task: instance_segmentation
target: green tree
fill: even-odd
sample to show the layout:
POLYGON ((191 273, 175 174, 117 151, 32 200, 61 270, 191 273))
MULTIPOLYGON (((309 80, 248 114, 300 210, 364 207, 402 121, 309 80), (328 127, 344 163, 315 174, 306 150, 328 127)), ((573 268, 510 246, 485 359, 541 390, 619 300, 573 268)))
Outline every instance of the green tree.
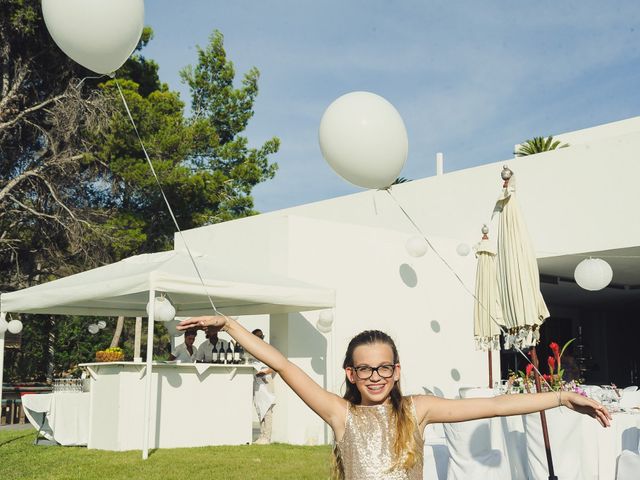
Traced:
POLYGON ((514 155, 518 157, 531 155, 543 152, 554 150, 558 148, 564 148, 570 146, 565 143, 563 144, 552 136, 545 137, 535 137, 532 139, 527 140, 523 143, 519 145, 514 155))
MULTIPOLYGON (((2 0, 0 12, 0 291, 12 291, 121 259, 125 256, 170 248, 175 230, 118 95, 115 80, 100 81, 80 78, 94 75, 67 58, 52 41, 41 17, 39 0, 2 0)), ((234 70, 224 51, 221 34, 215 32, 208 47, 199 50, 198 64, 185 70, 194 97, 192 117, 185 116, 183 101, 158 78, 158 64, 143 57, 142 49, 152 38, 152 29, 145 29, 136 52, 118 72, 118 81, 181 228, 185 229, 253 214, 252 186, 273 177, 277 166, 268 159, 280 147, 277 137, 251 149, 242 133, 253 114, 253 103, 257 94, 258 71, 253 69, 245 75, 239 88, 233 88, 234 70)), ((107 329, 94 337, 87 333, 88 319, 23 315, 22 349, 12 352, 6 364, 8 380, 42 379, 50 366, 55 373, 65 371, 82 361, 91 361, 94 350, 107 347, 114 331, 115 319, 109 321, 107 329)), ((132 350, 133 320, 125 322, 121 338, 129 356, 132 350)), ((155 352, 165 352, 166 334, 160 327, 155 352)))

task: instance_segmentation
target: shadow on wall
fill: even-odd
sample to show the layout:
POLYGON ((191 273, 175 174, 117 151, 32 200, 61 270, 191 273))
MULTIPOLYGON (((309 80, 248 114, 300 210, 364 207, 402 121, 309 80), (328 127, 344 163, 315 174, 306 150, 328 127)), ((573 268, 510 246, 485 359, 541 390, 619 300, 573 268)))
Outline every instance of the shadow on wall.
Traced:
POLYGON ((293 334, 294 338, 301 339, 300 341, 290 342, 288 354, 289 358, 304 357, 311 357, 311 367, 316 374, 326 376, 326 357, 328 345, 327 338, 321 333, 304 317, 299 313, 295 313, 289 315, 290 330, 293 334))

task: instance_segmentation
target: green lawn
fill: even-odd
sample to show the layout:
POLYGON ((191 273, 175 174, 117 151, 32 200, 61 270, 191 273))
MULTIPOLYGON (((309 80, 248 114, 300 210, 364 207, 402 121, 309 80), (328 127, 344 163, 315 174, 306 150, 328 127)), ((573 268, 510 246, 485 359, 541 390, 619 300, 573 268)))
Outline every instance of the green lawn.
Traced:
POLYGON ((141 451, 117 452, 90 450, 83 447, 34 446, 35 430, 0 431, 0 480, 21 479, 98 479, 102 480, 119 479, 136 480, 151 479, 170 480, 175 479, 184 480, 211 479, 232 480, 254 480, 261 479, 296 480, 319 479, 326 480, 329 476, 330 446, 294 446, 282 444, 221 447, 209 447, 182 449, 164 449, 153 451, 147 461, 141 460, 141 451))

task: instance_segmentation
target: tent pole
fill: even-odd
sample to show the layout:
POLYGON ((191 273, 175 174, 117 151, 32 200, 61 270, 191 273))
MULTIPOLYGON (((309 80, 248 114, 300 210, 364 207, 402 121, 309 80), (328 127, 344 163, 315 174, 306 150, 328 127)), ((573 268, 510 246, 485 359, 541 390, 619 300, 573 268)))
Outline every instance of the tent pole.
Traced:
POLYGON ((489 389, 493 388, 493 375, 492 354, 493 352, 490 347, 487 351, 488 355, 488 369, 489 383, 488 387, 489 389))
POLYGON ((155 289, 149 289, 149 310, 147 338, 146 367, 146 378, 145 398, 143 424, 144 424, 142 458, 144 461, 148 458, 151 415, 151 407, 152 399, 151 395, 152 383, 153 339, 154 335, 155 293, 155 289))
POLYGON ((135 323, 134 346, 134 361, 141 361, 141 343, 142 321, 142 317, 136 317, 135 323))
MULTIPOLYGON (((0 406, 2 403, 2 386, 3 380, 4 358, 5 336, 5 332, 0 332, 0 406)), ((0 323, 4 323, 6 320, 6 312, 0 312, 0 323)), ((1 416, 1 410, 0 412, 0 418, 1 416)))

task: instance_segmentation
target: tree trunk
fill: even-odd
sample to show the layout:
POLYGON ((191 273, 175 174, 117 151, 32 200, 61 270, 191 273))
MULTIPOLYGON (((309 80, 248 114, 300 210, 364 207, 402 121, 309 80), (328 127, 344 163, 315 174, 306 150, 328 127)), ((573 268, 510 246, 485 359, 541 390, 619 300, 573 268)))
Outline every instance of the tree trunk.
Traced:
POLYGON ((124 324, 124 316, 119 316, 117 320, 116 326, 112 340, 110 346, 110 348, 116 347, 119 345, 122 332, 124 324))

